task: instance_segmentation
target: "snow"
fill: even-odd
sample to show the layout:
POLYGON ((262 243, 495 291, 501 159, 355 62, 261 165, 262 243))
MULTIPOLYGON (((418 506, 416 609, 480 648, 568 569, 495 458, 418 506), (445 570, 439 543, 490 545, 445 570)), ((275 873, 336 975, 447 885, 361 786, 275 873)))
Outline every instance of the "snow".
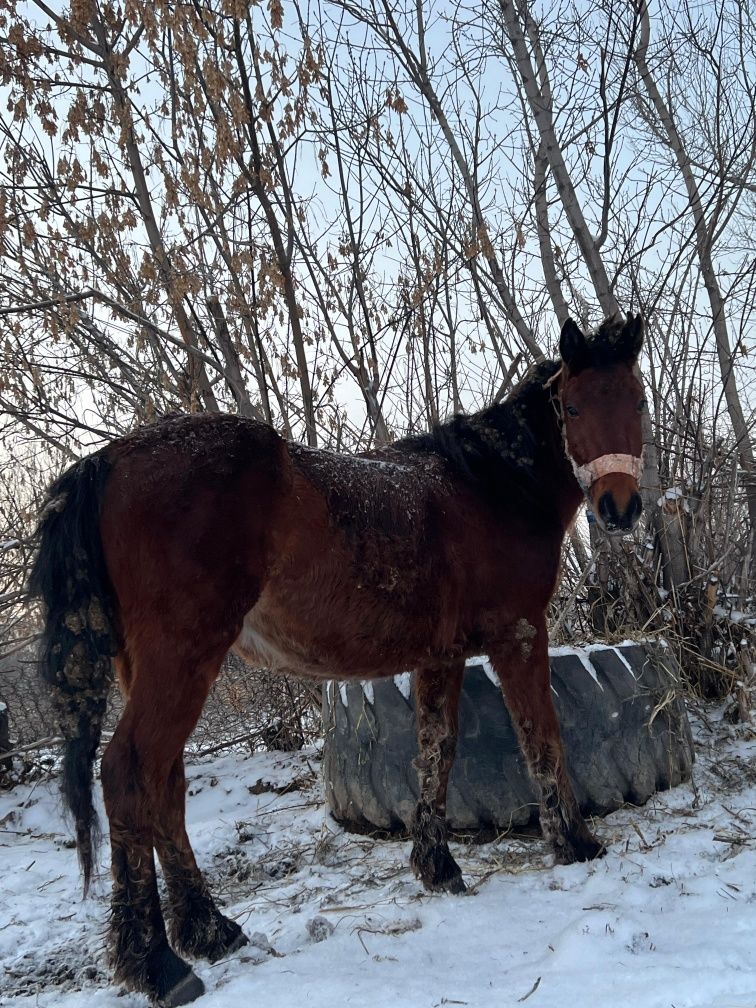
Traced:
POLYGON ((403 672, 393 677, 395 685, 405 699, 410 700, 412 685, 411 672, 403 672))
POLYGON ((756 626, 756 616, 751 612, 745 612, 738 610, 732 610, 720 605, 716 605, 712 611, 715 617, 729 619, 732 623, 744 623, 750 626, 756 626))
MULTIPOLYGON (((588 644, 581 647, 573 645, 561 647, 550 647, 549 652, 550 656, 567 655, 576 655, 594 682, 603 690, 590 659, 590 652, 597 650, 606 650, 607 646, 604 642, 600 644, 588 644)), ((476 666, 481 668, 491 683, 498 688, 500 684, 499 678, 488 657, 482 655, 466 659, 466 667, 476 666)), ((393 677, 395 686, 408 701, 411 694, 411 672, 405 672, 393 677)), ((638 641, 628 639, 614 646, 617 656, 634 679, 636 674, 619 649, 629 645, 636 645, 638 641)), ((332 695, 330 683, 336 683, 340 692, 342 705, 348 707, 348 699, 345 681, 329 681, 329 703, 332 695)), ((374 690, 372 680, 363 680, 360 684, 369 703, 374 704, 374 690)))
MULTIPOLYGON (((586 644, 581 647, 572 644, 561 647, 549 647, 548 652, 551 657, 568 654, 577 656, 588 673, 600 689, 604 688, 600 682, 590 656, 593 651, 606 651, 608 645, 603 644, 586 644)), ((501 685, 499 678, 487 655, 483 654, 469 659, 465 662, 468 667, 473 665, 482 668, 489 680, 497 687, 501 685)), ((412 672, 402 672, 393 676, 394 684, 404 699, 408 701, 412 691, 412 672)), ((349 698, 347 692, 347 680, 330 679, 328 683, 329 701, 333 704, 334 690, 338 687, 343 707, 349 707, 349 698)), ((619 648, 635 645, 640 641, 627 639, 613 646, 617 656, 634 679, 635 674, 630 663, 619 648)), ((360 680, 367 702, 373 705, 375 698, 372 679, 360 680)))
POLYGON ((688 513, 692 513, 689 507, 687 495, 683 489, 679 487, 672 487, 666 489, 661 497, 657 501, 657 506, 662 507, 667 503, 681 501, 683 509, 688 513))
MULTIPOLYGON (((756 841, 756 744, 749 729, 733 730, 710 712, 696 727, 698 754, 694 783, 657 796, 643 808, 626 808, 595 824, 610 846, 607 857, 594 863, 554 868, 543 840, 510 836, 482 846, 451 845, 470 887, 465 896, 426 895, 408 868, 409 843, 345 834, 328 816, 322 803, 317 750, 288 754, 223 755, 189 766, 188 828, 212 888, 228 914, 239 920, 253 943, 217 965, 196 964, 209 991, 197 1008, 279 1008, 344 1006, 426 1008, 448 1005, 556 1008, 585 1003, 598 1008, 753 1008, 756 998, 756 841)), ((4 868, 0 911, 0 1001, 7 1008, 106 1008, 145 1008, 146 1000, 135 993, 120 997, 108 980, 104 949, 108 886, 104 844, 101 873, 91 898, 82 902, 75 855, 60 817, 54 783, 42 781, 0 795, 0 862, 4 868)))
POLYGON ((632 667, 619 648, 615 648, 615 653, 618 658, 627 669, 630 675, 635 679, 636 677, 635 673, 632 667))
POLYGON ((578 658, 588 674, 597 686, 603 691, 603 687, 599 681, 597 673, 590 660, 589 653, 591 649, 605 649, 607 645, 601 645, 597 648, 590 645, 581 647, 572 645, 561 647, 553 647, 548 650, 551 657, 563 655, 572 655, 578 658))

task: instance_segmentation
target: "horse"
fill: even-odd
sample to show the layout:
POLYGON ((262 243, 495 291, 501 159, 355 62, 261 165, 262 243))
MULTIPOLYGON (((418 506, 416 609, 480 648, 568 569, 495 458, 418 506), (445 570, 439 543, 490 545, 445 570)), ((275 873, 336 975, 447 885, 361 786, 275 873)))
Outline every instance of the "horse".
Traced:
POLYGON ((116 674, 126 705, 100 763, 112 858, 112 904, 108 945, 116 981, 169 1008, 188 1003, 205 991, 186 959, 217 961, 248 942, 238 924, 220 913, 195 859, 185 826, 184 747, 229 649, 256 666, 323 679, 368 679, 414 670, 417 721, 419 798, 411 831, 411 868, 428 890, 460 893, 463 877, 449 849, 445 819, 447 783, 455 753, 460 692, 466 657, 485 652, 496 670, 530 772, 540 791, 540 824, 560 864, 594 859, 605 851, 581 815, 566 769, 550 687, 546 610, 558 578, 562 543, 585 496, 600 525, 611 535, 628 532, 641 514, 643 388, 634 369, 642 344, 643 320, 633 316, 607 319, 591 337, 569 319, 561 329, 558 360, 536 364, 505 400, 471 415, 457 415, 430 431, 355 456, 314 449, 284 439, 271 426, 235 415, 203 414, 168 418, 120 437, 68 469, 51 487, 39 522, 39 547, 28 584, 32 596, 42 598, 45 622, 41 665, 65 741, 61 777, 64 802, 72 815, 86 895, 96 854, 97 824, 93 803, 93 770, 108 693, 116 674), (162 866, 168 905, 164 918, 157 888, 155 851, 162 866))

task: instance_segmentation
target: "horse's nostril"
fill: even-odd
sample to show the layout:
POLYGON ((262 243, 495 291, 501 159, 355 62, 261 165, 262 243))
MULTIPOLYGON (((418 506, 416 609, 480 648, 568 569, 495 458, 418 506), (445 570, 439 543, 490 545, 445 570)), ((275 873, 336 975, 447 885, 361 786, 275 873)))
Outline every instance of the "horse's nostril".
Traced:
POLYGON ((613 497, 609 492, 605 492, 600 498, 598 504, 599 515, 608 526, 616 526, 618 522, 618 514, 613 497))
POLYGON ((642 511, 642 501, 638 493, 633 493, 623 513, 618 511, 614 497, 611 493, 605 492, 598 501, 598 514, 608 529, 615 530, 629 530, 635 525, 642 511))
POLYGON ((642 513, 643 506, 642 499, 639 493, 634 493, 631 498, 630 503, 627 510, 627 514, 631 528, 637 521, 642 513))

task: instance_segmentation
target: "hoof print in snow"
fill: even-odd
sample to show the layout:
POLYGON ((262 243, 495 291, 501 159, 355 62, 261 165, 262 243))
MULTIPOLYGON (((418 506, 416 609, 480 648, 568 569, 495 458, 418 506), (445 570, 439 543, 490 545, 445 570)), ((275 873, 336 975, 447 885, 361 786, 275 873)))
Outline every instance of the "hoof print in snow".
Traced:
POLYGON ((334 933, 334 926, 329 920, 319 915, 307 922, 306 928, 310 938, 313 943, 318 943, 326 940, 334 933))
POLYGON ((244 952, 239 958, 240 962, 249 964, 258 965, 262 963, 271 957, 276 958, 284 958, 283 954, 279 952, 274 948, 265 934, 261 932, 253 932, 249 938, 248 944, 244 948, 244 952))
POLYGON ((419 918, 413 917, 414 918, 401 919, 388 922, 382 932, 392 935, 397 936, 422 929, 422 924, 419 918))
MULTIPOLYGON (((642 805, 657 791, 669 789, 689 779, 694 756, 686 709, 678 694, 679 672, 670 650, 655 644, 552 650, 550 657, 552 682, 570 776, 583 812, 603 815, 627 803, 642 805)), ((367 690, 359 682, 325 684, 323 706, 325 731, 323 773, 326 797, 333 816, 345 827, 362 833, 375 830, 403 832, 410 827, 418 798, 418 784, 413 762, 417 755, 414 697, 406 676, 372 682, 367 690)), ((468 660, 460 703, 459 742, 448 790, 447 821, 452 830, 494 833, 536 821, 539 804, 496 679, 486 659, 468 660)))
POLYGON ((641 954, 655 950, 656 946, 651 940, 648 932, 638 932, 633 935, 630 943, 626 945, 626 949, 631 953, 635 955, 641 954))

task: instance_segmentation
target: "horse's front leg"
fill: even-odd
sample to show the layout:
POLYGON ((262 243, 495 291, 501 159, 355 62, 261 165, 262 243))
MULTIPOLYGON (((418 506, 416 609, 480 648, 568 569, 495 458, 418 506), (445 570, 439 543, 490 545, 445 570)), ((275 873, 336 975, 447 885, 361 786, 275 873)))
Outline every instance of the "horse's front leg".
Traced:
POLYGON ((418 669, 415 674, 415 697, 419 754, 415 763, 418 773, 420 792, 412 829, 413 848, 411 854, 411 867, 426 889, 433 891, 463 892, 465 888, 460 869, 449 851, 446 822, 446 806, 448 781, 456 750, 458 727, 458 707, 464 669, 464 662, 456 665, 433 669, 418 669))
POLYGON ((506 702, 531 775, 540 790, 540 821, 543 835, 553 846, 557 863, 565 864, 592 859, 605 854, 605 847, 591 832, 583 819, 566 769, 560 731, 552 696, 548 655, 548 638, 544 619, 532 620, 521 618, 515 627, 513 637, 507 643, 491 649, 490 658, 499 677, 506 702))

